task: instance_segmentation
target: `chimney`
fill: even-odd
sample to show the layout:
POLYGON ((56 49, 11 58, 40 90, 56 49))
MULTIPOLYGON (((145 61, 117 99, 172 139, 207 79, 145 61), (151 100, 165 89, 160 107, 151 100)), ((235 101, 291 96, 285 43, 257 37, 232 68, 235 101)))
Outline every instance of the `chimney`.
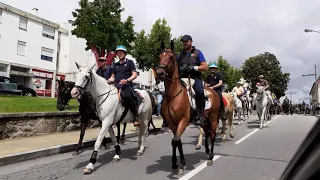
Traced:
POLYGON ((37 8, 33 8, 32 10, 34 15, 38 16, 38 9, 37 8))

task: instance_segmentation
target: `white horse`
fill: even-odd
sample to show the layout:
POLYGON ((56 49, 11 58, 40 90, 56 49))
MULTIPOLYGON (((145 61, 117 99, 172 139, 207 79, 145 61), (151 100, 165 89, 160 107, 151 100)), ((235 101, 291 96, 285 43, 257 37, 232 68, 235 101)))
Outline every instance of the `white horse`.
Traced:
POLYGON ((269 107, 271 106, 271 102, 268 98, 263 86, 257 86, 256 104, 256 110, 259 118, 260 124, 260 129, 267 126, 266 120, 270 118, 269 107))
POLYGON ((231 92, 232 95, 234 99, 234 104, 235 110, 237 113, 239 120, 239 126, 243 120, 244 121, 245 121, 245 114, 243 114, 243 109, 241 100, 238 98, 235 92, 231 92), (242 113, 243 115, 243 119, 241 117, 242 113))
MULTIPOLYGON (((122 123, 132 121, 134 117, 130 109, 125 116, 121 117, 125 111, 125 107, 123 107, 119 98, 118 93, 118 89, 113 85, 109 85, 104 78, 97 75, 94 68, 95 65, 91 67, 85 66, 80 66, 76 63, 79 70, 76 75, 75 88, 73 88, 71 93, 74 98, 81 99, 82 92, 87 90, 91 92, 95 100, 97 107, 97 113, 99 118, 102 122, 102 126, 97 139, 94 146, 94 150, 90 159, 89 163, 84 170, 84 174, 89 174, 93 172, 94 166, 96 162, 97 153, 103 139, 108 130, 109 133, 115 148, 115 156, 112 158, 117 161, 120 160, 121 150, 119 145, 116 140, 112 125, 117 123, 122 117, 122 123)), ((139 117, 135 118, 140 122, 139 127, 139 131, 140 130, 138 143, 139 145, 139 149, 137 153, 138 156, 142 155, 145 149, 144 145, 147 131, 147 127, 148 123, 151 118, 152 114, 152 106, 151 99, 147 91, 143 90, 134 90, 140 93, 141 97, 143 98, 142 102, 139 107, 139 117)))

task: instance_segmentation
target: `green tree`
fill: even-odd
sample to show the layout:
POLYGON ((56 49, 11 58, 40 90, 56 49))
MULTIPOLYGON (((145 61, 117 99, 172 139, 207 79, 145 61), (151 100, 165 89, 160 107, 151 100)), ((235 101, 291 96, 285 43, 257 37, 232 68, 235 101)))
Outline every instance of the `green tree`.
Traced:
POLYGON ((121 13, 125 10, 121 6, 120 0, 94 0, 90 3, 89 0, 80 0, 79 2, 80 8, 76 9, 72 14, 75 19, 72 25, 76 28, 72 30, 72 34, 77 36, 77 37, 86 39, 87 43, 87 50, 91 49, 95 53, 96 59, 100 56, 104 56, 106 53, 110 54, 111 50, 114 50, 117 45, 121 44, 127 47, 129 53, 132 48, 132 43, 135 37, 133 19, 130 15, 123 23, 121 20, 121 13))
POLYGON ((183 46, 181 41, 180 41, 182 38, 182 34, 180 37, 176 38, 176 37, 172 39, 174 41, 175 49, 175 53, 178 54, 183 50, 183 46))
POLYGON ((291 75, 288 73, 282 73, 281 67, 279 62, 276 56, 271 53, 267 52, 263 53, 265 54, 260 54, 256 56, 251 57, 244 62, 242 68, 242 73, 244 78, 251 81, 253 90, 254 92, 256 89, 255 83, 258 82, 258 76, 262 74, 270 84, 270 90, 279 98, 285 95, 285 91, 287 90, 288 83, 290 79, 289 76, 291 75))
MULTIPOLYGON (((148 69, 155 68, 159 63, 159 56, 162 50, 160 46, 161 45, 161 41, 165 41, 164 42, 168 48, 169 47, 171 38, 172 37, 171 33, 171 29, 169 25, 167 25, 167 21, 164 19, 158 19, 153 25, 149 35, 148 36, 144 30, 140 31, 142 32, 137 33, 134 43, 134 47, 132 52, 132 56, 135 57, 138 65, 139 69, 146 70, 150 70, 148 69)), ((179 41, 181 37, 177 38, 173 38, 174 41, 176 46, 175 49, 175 53, 180 52, 181 48, 182 50, 182 45, 179 41)))

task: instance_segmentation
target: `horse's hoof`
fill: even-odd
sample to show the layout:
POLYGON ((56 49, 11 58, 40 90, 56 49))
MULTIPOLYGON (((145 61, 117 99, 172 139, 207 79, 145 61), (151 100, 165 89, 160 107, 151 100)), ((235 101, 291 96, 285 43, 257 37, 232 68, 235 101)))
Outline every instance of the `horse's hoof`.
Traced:
POLYGON ((79 151, 73 151, 72 156, 76 156, 79 155, 79 151))
POLYGON ((226 138, 222 138, 222 142, 226 142, 226 138))
POLYGON ((213 164, 213 160, 208 160, 207 162, 207 166, 212 166, 213 164))
POLYGON ((198 150, 200 150, 201 149, 201 145, 197 145, 195 149, 198 150))
POLYGON ((234 138, 234 134, 230 134, 230 138, 234 138))
POLYGON ((84 174, 91 174, 93 171, 93 169, 89 168, 85 168, 83 171, 84 174))
POLYGON ((119 162, 120 160, 120 158, 113 158, 113 162, 119 162))
POLYGON ((180 169, 178 168, 176 169, 172 169, 172 173, 176 175, 178 175, 180 171, 180 169))
POLYGON ((142 152, 136 152, 138 153, 135 155, 140 156, 144 153, 142 152))
POLYGON ((179 169, 178 175, 183 175, 184 173, 184 169, 179 169))

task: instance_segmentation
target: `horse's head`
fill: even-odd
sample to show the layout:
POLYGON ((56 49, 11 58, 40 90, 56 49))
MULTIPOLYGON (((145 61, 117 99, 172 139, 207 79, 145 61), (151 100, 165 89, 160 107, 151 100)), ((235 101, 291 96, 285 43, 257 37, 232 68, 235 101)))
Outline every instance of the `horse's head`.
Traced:
POLYGON ((264 92, 264 87, 262 86, 256 86, 257 88, 257 92, 256 90, 257 93, 257 97, 255 98, 259 101, 260 100, 262 95, 264 92))
POLYGON ((160 60, 159 65, 156 72, 158 78, 162 81, 164 81, 167 77, 169 73, 173 73, 175 66, 176 62, 176 58, 174 52, 174 42, 171 40, 170 46, 172 47, 169 49, 165 48, 165 45, 163 41, 161 42, 161 46, 162 52, 160 55, 160 60))
POLYGON ((75 83, 75 87, 72 89, 71 94, 73 98, 75 98, 79 100, 81 99, 83 94, 87 89, 90 85, 92 81, 92 71, 95 65, 94 65, 91 67, 85 66, 81 66, 76 63, 77 67, 79 70, 76 75, 75 77, 76 79, 75 83))
POLYGON ((74 82, 66 82, 63 80, 58 80, 59 85, 58 90, 57 108, 57 109, 61 111, 65 110, 65 107, 72 98, 71 93, 71 91, 74 87, 74 82))

